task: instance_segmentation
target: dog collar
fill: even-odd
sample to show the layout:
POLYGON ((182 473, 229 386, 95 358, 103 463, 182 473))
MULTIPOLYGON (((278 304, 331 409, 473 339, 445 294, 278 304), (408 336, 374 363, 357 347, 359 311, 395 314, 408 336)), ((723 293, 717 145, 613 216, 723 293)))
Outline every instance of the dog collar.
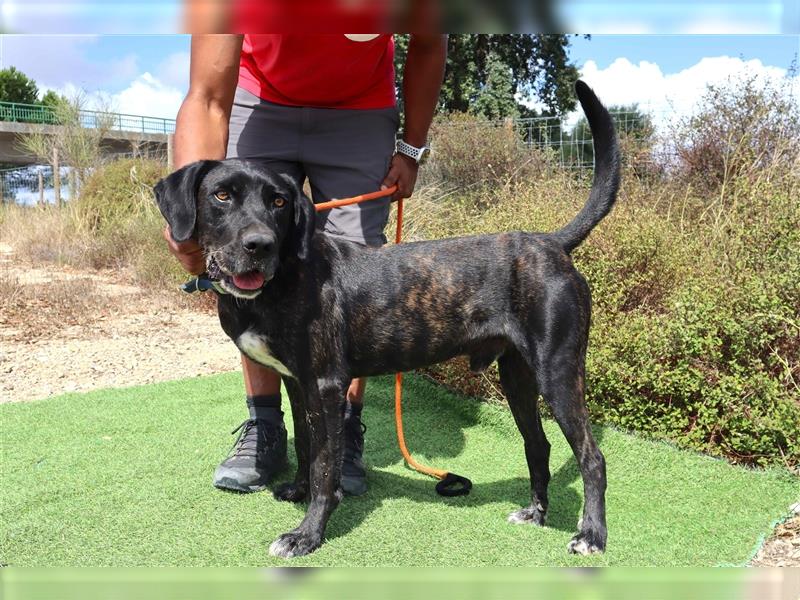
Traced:
POLYGON ((181 285, 180 288, 183 292, 189 293, 204 292, 211 290, 221 295, 227 295, 230 293, 222 287, 219 281, 210 279, 207 273, 203 273, 181 285))

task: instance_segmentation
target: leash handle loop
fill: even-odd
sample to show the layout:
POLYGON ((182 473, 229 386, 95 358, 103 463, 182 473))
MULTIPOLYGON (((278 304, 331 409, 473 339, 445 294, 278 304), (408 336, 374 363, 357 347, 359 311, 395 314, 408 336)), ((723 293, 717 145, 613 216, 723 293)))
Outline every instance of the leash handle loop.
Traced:
POLYGON ((468 478, 452 473, 448 472, 444 478, 436 484, 436 490, 439 495, 447 497, 452 497, 464 495, 468 495, 472 487, 472 482, 468 478))

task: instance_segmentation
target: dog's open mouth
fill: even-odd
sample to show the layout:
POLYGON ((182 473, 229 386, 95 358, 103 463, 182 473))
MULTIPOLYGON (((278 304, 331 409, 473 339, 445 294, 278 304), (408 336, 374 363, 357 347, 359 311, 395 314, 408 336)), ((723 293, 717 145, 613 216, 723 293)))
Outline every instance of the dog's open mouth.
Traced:
POLYGON ((246 299, 252 299, 259 295, 266 281, 264 274, 256 270, 234 275, 224 274, 219 279, 222 287, 230 293, 235 296, 246 299))
POLYGON ((237 274, 232 274, 223 270, 213 258, 209 261, 208 268, 208 273, 210 278, 218 280, 223 288, 230 293, 236 296, 249 299, 254 298, 260 294, 262 288, 266 282, 266 278, 264 274, 257 270, 253 270, 237 274))
POLYGON ((240 290, 251 291, 260 289, 265 284, 265 278, 263 274, 258 271, 250 271, 245 273, 231 276, 228 275, 224 276, 224 280, 228 280, 240 290))

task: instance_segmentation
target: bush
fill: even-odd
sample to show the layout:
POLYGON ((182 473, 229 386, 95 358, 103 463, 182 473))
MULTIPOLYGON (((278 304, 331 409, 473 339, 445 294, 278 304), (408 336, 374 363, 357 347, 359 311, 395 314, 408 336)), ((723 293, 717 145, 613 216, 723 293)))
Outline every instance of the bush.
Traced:
POLYGON ((167 168, 159 161, 143 159, 125 159, 112 162, 94 170, 82 186, 79 197, 74 203, 75 213, 79 224, 94 234, 105 235, 117 231, 127 223, 158 215, 158 210, 153 201, 152 189, 156 182, 167 174, 167 168))
POLYGON ((800 106, 790 90, 790 77, 779 83, 759 80, 755 75, 730 81, 722 85, 709 85, 706 93, 699 103, 695 114, 678 122, 672 135, 678 168, 684 179, 698 189, 699 193, 712 197, 728 193, 726 189, 732 182, 746 179, 751 182, 770 174, 785 174, 796 168, 800 149, 800 106))
MULTIPOLYGON (((587 369, 587 398, 593 419, 746 464, 760 465, 779 464, 797 468, 800 462, 800 252, 800 181, 796 178, 751 178, 745 174, 731 178, 727 185, 738 201, 728 203, 723 211, 708 211, 709 199, 673 182, 638 174, 629 167, 617 207, 574 254, 575 263, 591 284, 594 303, 587 369)), ((441 201, 434 214, 426 207, 408 212, 406 223, 419 239, 513 230, 552 231, 572 219, 588 195, 589 182, 559 170, 516 185, 450 196, 441 201)), ((503 402, 495 365, 482 375, 469 374, 466 360, 458 359, 427 370, 436 380, 465 393, 503 402)))
POLYGON ((525 148, 521 141, 521 137, 510 121, 506 125, 489 121, 484 118, 466 114, 457 113, 444 118, 439 118, 433 124, 430 135, 433 152, 431 161, 422 172, 426 180, 463 189, 478 187, 490 183, 494 187, 525 180, 540 175, 550 167, 551 163, 543 153, 525 148))
POLYGON ((128 276, 140 283, 158 286, 172 286, 188 277, 168 251, 162 237, 164 222, 153 200, 152 187, 168 170, 158 161, 142 159, 123 159, 95 168, 80 190, 80 197, 63 207, 39 207, 35 208, 5 207, 0 216, 0 227, 3 239, 8 239, 19 256, 36 261, 48 261, 93 268, 113 268, 127 271, 128 276))

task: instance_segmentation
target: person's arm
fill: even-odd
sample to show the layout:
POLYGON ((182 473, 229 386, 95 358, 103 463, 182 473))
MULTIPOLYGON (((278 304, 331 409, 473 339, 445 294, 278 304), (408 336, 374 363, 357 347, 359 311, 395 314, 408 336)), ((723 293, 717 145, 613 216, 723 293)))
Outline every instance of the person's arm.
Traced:
POLYGON ((190 87, 177 116, 174 146, 175 168, 202 159, 225 159, 229 120, 238 77, 242 35, 200 35, 191 37, 190 87))
MULTIPOLYGON (((175 169, 201 159, 224 159, 226 154, 229 120, 238 77, 242 37, 238 35, 201 35, 192 37, 191 48, 190 87, 177 116, 174 143, 174 157, 175 169)), ((201 250, 194 240, 179 243, 173 241, 168 226, 163 233, 171 252, 191 274, 204 272, 205 265, 201 250)))
MULTIPOLYGON (((416 147, 425 145, 428 133, 438 101, 445 70, 447 47, 447 36, 435 34, 425 35, 417 35, 411 34, 403 77, 403 94, 405 110, 404 141, 416 147)), ((412 159, 402 154, 397 154, 393 157, 390 169, 383 183, 382 188, 398 185, 398 190, 393 196, 393 200, 410 197, 414 189, 419 165, 412 159)))

